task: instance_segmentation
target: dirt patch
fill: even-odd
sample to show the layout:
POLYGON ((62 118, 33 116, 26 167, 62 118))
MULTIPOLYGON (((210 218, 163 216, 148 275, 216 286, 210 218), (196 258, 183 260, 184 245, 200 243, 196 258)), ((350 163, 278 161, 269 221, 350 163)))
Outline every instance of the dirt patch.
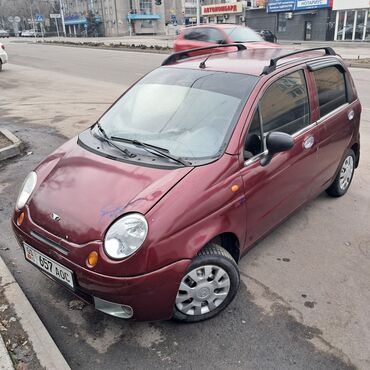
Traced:
POLYGON ((0 292, 0 334, 3 338, 9 354, 16 370, 20 369, 35 370, 42 369, 26 333, 23 329, 13 308, 6 299, 3 293, 3 288, 0 292))
POLYGON ((0 149, 4 148, 13 144, 7 137, 0 132, 0 149))

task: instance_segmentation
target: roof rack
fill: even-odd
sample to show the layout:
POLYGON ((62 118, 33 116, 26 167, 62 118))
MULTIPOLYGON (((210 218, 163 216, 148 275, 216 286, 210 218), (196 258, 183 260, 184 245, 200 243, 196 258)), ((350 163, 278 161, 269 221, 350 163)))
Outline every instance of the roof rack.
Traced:
POLYGON ((239 43, 234 43, 232 44, 224 44, 214 45, 206 47, 196 48, 188 50, 178 52, 174 53, 169 56, 162 62, 162 66, 169 65, 177 62, 178 60, 183 59, 189 58, 192 56, 188 54, 199 51, 204 51, 219 48, 231 47, 235 47, 239 50, 237 51, 245 50, 248 48, 244 45, 239 43))
POLYGON ((301 50, 299 50, 286 54, 277 57, 270 60, 270 64, 267 66, 265 66, 262 72, 262 75, 266 75, 276 70, 277 66, 277 62, 280 60, 290 56, 307 52, 319 50, 325 50, 325 55, 336 55, 335 51, 330 47, 319 47, 317 48, 313 48, 301 50))

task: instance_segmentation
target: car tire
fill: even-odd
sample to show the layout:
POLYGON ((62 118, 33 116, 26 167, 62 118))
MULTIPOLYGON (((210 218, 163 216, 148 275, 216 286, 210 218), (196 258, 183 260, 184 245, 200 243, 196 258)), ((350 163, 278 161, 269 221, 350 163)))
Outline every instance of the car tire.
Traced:
POLYGON ((215 316, 225 308, 234 298, 238 290, 240 279, 239 270, 237 264, 231 255, 223 247, 213 243, 208 245, 198 253, 189 266, 185 275, 181 281, 174 306, 173 320, 189 323, 203 321, 211 318, 215 316))
POLYGON ((348 190, 352 181, 354 173, 356 160, 356 156, 353 150, 348 150, 341 164, 339 171, 330 187, 325 190, 327 194, 332 197, 340 197, 344 195, 348 190))

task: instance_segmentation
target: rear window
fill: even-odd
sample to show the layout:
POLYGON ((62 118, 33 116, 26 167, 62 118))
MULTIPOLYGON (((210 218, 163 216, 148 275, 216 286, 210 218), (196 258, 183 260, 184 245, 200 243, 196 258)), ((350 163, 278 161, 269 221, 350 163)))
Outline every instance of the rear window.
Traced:
POLYGON ((235 27, 231 28, 224 28, 225 33, 231 38, 233 42, 242 42, 240 43, 248 42, 252 42, 263 41, 263 38, 254 31, 252 29, 245 27, 235 27))
POLYGON ((347 94, 346 89, 345 76, 341 69, 333 66, 314 71, 313 73, 316 85, 318 95, 320 111, 321 118, 347 102, 347 94))

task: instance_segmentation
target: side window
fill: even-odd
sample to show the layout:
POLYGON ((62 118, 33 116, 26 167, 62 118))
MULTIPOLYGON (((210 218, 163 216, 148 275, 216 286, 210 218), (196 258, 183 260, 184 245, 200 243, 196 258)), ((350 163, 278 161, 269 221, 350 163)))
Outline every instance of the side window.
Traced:
POLYGON ((189 29, 184 31, 184 39, 189 40, 203 41, 207 41, 208 39, 207 33, 200 29, 189 29))
POLYGON ((263 137, 261 129, 260 120, 259 108, 257 108, 253 117, 246 139, 244 149, 244 159, 247 160, 263 152, 263 142, 262 137, 263 137))
POLYGON ((303 71, 301 70, 283 77, 271 84, 260 101, 249 128, 244 147, 244 158, 247 160, 265 151, 265 138, 268 133, 272 131, 277 131, 294 134, 310 124, 309 103, 306 83, 303 71))
POLYGON ((224 35, 219 30, 212 28, 207 28, 206 30, 208 38, 207 41, 209 42, 221 44, 226 42, 224 35))
POLYGON ((345 79, 344 73, 337 67, 334 66, 321 69, 313 72, 314 77, 317 89, 320 111, 320 116, 322 117, 339 107, 347 102, 347 97, 345 79))
POLYGON ((260 102, 260 109, 264 135, 272 131, 277 131, 294 134, 310 124, 309 104, 306 81, 302 70, 290 74, 281 78, 273 83, 266 91, 260 102))

